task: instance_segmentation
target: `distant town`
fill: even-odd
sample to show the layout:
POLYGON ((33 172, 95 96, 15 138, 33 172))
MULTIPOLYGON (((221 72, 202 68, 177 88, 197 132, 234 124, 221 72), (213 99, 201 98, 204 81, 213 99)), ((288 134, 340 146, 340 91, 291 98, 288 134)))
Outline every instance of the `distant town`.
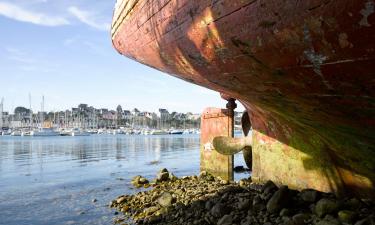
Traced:
POLYGON ((136 108, 129 110, 123 109, 120 105, 115 109, 110 109, 104 108, 98 109, 86 104, 79 104, 78 106, 67 110, 55 112, 34 112, 30 109, 22 106, 16 107, 13 113, 3 112, 0 105, 0 112, 2 112, 2 117, 0 122, 3 128, 17 128, 36 127, 47 126, 65 128, 79 127, 80 128, 102 128, 113 129, 121 127, 144 128, 166 129, 171 127, 178 128, 198 128, 200 125, 200 114, 171 112, 165 109, 159 109, 158 112, 153 112, 141 111, 136 108))
MULTIPOLYGON (((52 112, 48 112, 44 111, 44 97, 40 111, 34 112, 31 107, 27 108, 23 106, 16 107, 13 112, 3 112, 4 104, 3 98, 0 103, 0 131, 4 135, 8 131, 16 136, 24 135, 32 135, 36 129, 49 129, 58 130, 60 135, 67 131, 71 135, 74 128, 76 135, 82 135, 87 132, 96 133, 103 131, 113 133, 113 132, 134 133, 150 133, 161 134, 173 132, 178 133, 199 133, 200 123, 200 114, 190 113, 169 112, 167 109, 161 108, 156 112, 152 112, 142 111, 136 108, 132 109, 124 109, 119 104, 116 109, 96 108, 87 104, 80 104, 76 107, 62 111, 52 112)), ((235 112, 235 124, 239 127, 241 113, 235 112)), ((52 133, 40 132, 40 135, 49 135, 52 133)))
MULTIPOLYGON (((98 109, 87 104, 80 104, 76 107, 64 111, 52 112, 44 112, 44 103, 42 103, 42 110, 34 113, 32 109, 21 106, 16 107, 13 112, 3 112, 3 100, 0 104, 0 126, 1 130, 19 130, 43 128, 64 129, 74 129, 95 130, 95 133, 98 129, 113 130, 118 129, 127 130, 131 129, 140 131, 149 130, 168 131, 172 129, 181 131, 197 131, 200 126, 200 114, 190 113, 169 112, 167 109, 161 108, 156 112, 142 111, 136 108, 130 110, 124 109, 119 104, 116 109, 112 109, 102 108, 98 109)), ((240 113, 236 113, 236 125, 240 120, 240 113)))

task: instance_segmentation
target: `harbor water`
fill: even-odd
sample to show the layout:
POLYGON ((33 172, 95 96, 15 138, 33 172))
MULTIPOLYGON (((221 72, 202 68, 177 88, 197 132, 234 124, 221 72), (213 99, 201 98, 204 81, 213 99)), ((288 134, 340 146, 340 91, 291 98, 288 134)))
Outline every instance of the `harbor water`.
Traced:
MULTIPOLYGON (((108 203, 119 195, 135 193, 139 191, 130 185, 131 178, 137 175, 142 175, 149 179, 153 179, 160 168, 167 168, 177 176, 199 174, 199 135, 128 136, 124 135, 95 135, 86 137, 0 137, 0 225, 60 224, 113 224, 113 220, 116 216, 114 211, 108 207, 108 203)), ((235 156, 235 165, 245 165, 240 154, 235 156)), ((248 174, 237 174, 235 178, 247 177, 248 174)))

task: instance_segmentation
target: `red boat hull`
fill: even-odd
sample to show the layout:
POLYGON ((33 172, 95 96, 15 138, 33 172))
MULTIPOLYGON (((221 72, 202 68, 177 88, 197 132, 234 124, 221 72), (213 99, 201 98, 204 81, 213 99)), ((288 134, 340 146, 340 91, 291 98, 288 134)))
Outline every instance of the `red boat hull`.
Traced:
POLYGON ((374 197, 375 189, 375 59, 375 17, 373 0, 342 0, 338 1, 322 0, 287 1, 233 0, 202 1, 182 0, 165 0, 153 1, 131 0, 119 2, 115 13, 112 31, 113 46, 122 54, 137 61, 185 80, 217 91, 237 99, 243 103, 250 114, 254 132, 253 161, 253 179, 261 181, 268 179, 297 188, 315 188, 323 191, 352 192, 366 196, 374 197))

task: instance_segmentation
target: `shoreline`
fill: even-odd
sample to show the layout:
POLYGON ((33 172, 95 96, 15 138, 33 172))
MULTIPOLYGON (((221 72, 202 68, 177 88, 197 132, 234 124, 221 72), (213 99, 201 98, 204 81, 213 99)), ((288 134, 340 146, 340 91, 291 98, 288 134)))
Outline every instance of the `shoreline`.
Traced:
POLYGON ((299 191, 291 190, 286 186, 277 187, 271 180, 264 185, 253 184, 250 179, 243 179, 238 182, 228 182, 204 172, 197 176, 176 177, 166 169, 162 169, 155 180, 151 182, 140 176, 135 177, 131 183, 137 187, 151 188, 132 195, 122 195, 110 203, 110 207, 115 209, 123 215, 116 219, 115 224, 172 224, 181 225, 185 224, 202 225, 211 224, 224 225, 239 224, 237 225, 256 224, 271 225, 275 224, 296 225, 310 224, 323 225, 344 225, 349 224, 362 225, 375 225, 375 206, 373 202, 367 200, 348 197, 338 198, 332 194, 319 192, 311 189, 299 191))

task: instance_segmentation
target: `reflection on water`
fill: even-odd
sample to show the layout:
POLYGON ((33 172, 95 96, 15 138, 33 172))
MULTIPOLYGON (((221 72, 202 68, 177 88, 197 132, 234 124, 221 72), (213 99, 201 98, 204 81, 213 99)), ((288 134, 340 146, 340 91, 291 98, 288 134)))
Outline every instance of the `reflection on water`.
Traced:
POLYGON ((0 224, 15 225, 28 224, 113 224, 114 212, 105 205, 120 194, 137 192, 128 184, 132 177, 140 174, 152 180, 159 168, 166 167, 178 176, 195 174, 199 173, 199 135, 180 135, 174 136, 168 135, 166 136, 101 136, 79 137, 50 137, 46 138, 26 137, 0 137, 0 224), (99 200, 94 203, 92 199, 99 200))

